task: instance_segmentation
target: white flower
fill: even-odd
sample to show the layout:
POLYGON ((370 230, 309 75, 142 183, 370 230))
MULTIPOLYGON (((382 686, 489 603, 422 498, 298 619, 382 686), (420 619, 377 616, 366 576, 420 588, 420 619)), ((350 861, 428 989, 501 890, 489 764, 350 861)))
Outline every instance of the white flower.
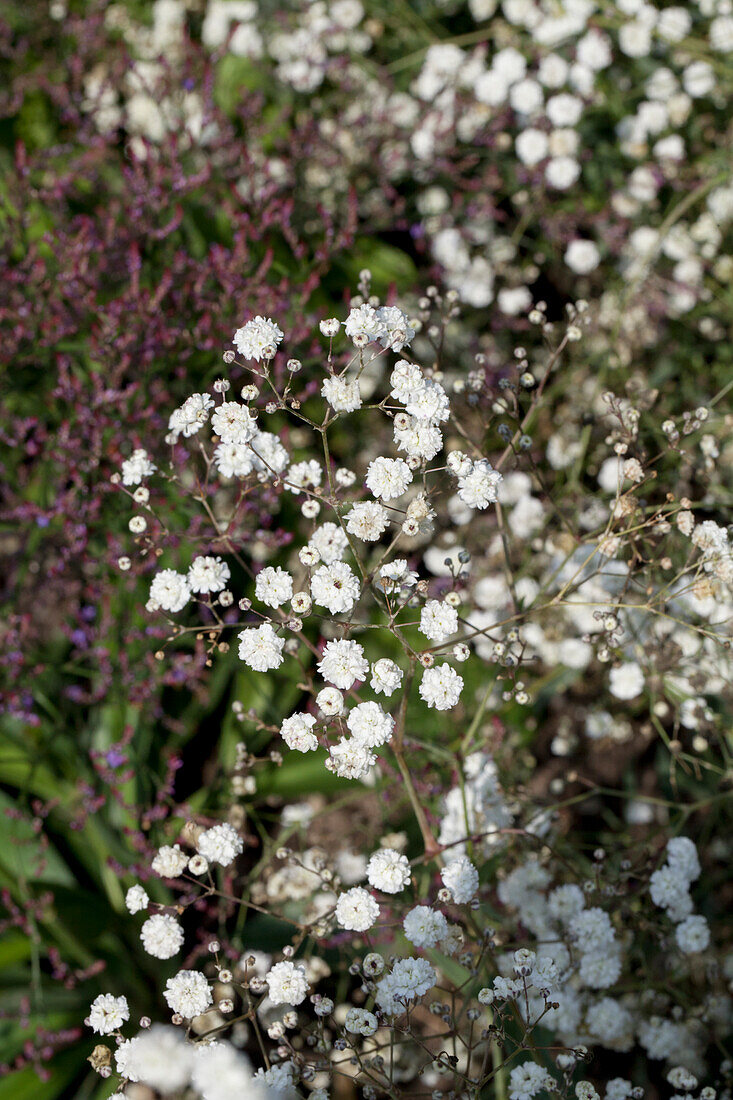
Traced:
POLYGON ((343 714, 344 710, 344 699, 342 693, 335 687, 327 687, 318 692, 315 702, 318 707, 326 717, 332 717, 343 714))
POLYGON ((365 681, 369 668, 368 663, 364 656, 363 647, 357 642, 344 639, 327 642, 324 648, 322 658, 318 665, 318 670, 325 680, 343 690, 350 689, 356 680, 365 681))
POLYGON ((411 957, 396 961, 390 974, 381 979, 377 986, 376 999, 380 1007, 388 1014, 397 1015, 403 1012, 406 1004, 415 1000, 427 993, 435 984, 437 977, 435 970, 425 959, 411 957))
POLYGON ((513 47, 506 47, 497 51, 492 60, 492 69, 506 80, 509 85, 514 84, 523 79, 526 72, 527 62, 525 56, 518 50, 513 47))
POLYGON ((329 757, 326 766, 339 777, 354 780, 360 780, 366 778, 377 759, 367 746, 353 738, 344 738, 329 749, 329 757))
POLYGON ((554 127, 573 127, 580 119, 583 108, 582 101, 575 96, 566 93, 562 93, 549 98, 546 105, 546 114, 554 127))
POLYGON ((164 993, 164 997, 172 1012, 189 1019, 202 1014, 213 1002, 210 986, 204 975, 198 971, 182 970, 172 978, 168 979, 164 993))
POLYGON ((354 887, 339 895, 336 907, 336 918, 340 926, 348 930, 363 932, 373 927, 377 920, 380 912, 379 906, 366 889, 359 887, 354 887))
POLYGON ((646 57, 651 51, 651 37, 649 28, 639 20, 632 20, 620 27, 618 38, 619 46, 623 53, 632 58, 646 57))
POLYGON ((419 694, 428 706, 440 710, 449 710, 458 702, 463 686, 463 679, 452 667, 446 664, 425 669, 419 688, 419 694))
POLYGON ((214 461, 222 477, 229 478, 235 477, 243 478, 252 473, 256 466, 256 461, 253 451, 247 444, 221 443, 216 446, 214 453, 214 461))
POLYGON ((96 1034, 109 1035, 118 1030, 130 1017, 128 1002, 124 996, 116 997, 111 994, 101 994, 91 1004, 88 1020, 88 1025, 96 1034))
POLYGON ((509 98, 510 104, 514 110, 526 115, 532 115, 541 110, 544 102, 544 93, 541 85, 535 80, 531 78, 525 78, 517 83, 510 89, 509 98))
POLYGON ((383 591, 390 592, 397 588, 414 586, 419 578, 417 573, 409 569, 406 559, 395 559, 391 562, 379 568, 383 591))
POLYGON ((247 446, 252 455, 253 469, 257 472, 258 478, 261 482, 266 482, 283 473, 288 465, 289 459, 288 453, 277 436, 268 432, 258 432, 247 446))
POLYGON ((200 834, 196 845, 199 852, 209 863, 218 863, 223 866, 229 866, 243 850, 243 842, 237 830, 231 825, 226 823, 216 825, 200 834))
POLYGON ((272 358, 284 334, 277 324, 270 319, 258 315, 235 332, 233 342, 239 353, 247 358, 259 361, 263 358, 272 358))
POLYGON ((374 748, 382 745, 390 740, 394 724, 394 720, 389 714, 385 713, 378 703, 370 701, 359 704, 351 709, 347 717, 347 726, 355 739, 368 748, 374 748))
POLYGON ((610 919, 607 913, 598 907, 594 907, 580 911, 571 921, 569 927, 570 934, 577 943, 579 948, 583 953, 595 950, 605 950, 615 940, 615 933, 610 919))
POLYGON ((425 380, 420 367, 405 360, 400 360, 396 364, 390 376, 391 396, 405 404, 410 400, 411 396, 423 386, 425 380))
POLYGON ((358 1034, 367 1037, 375 1034, 378 1028, 378 1022, 376 1016, 372 1013, 366 1010, 354 1007, 350 1007, 346 1014, 344 1021, 344 1028, 351 1034, 358 1034))
POLYGON ((124 1041, 118 1045, 114 1055, 117 1072, 122 1076, 132 1081, 139 1080, 134 1071, 133 1061, 135 1045, 137 1044, 138 1036, 124 1041))
POLYGON ((442 642, 458 630, 458 617, 457 610, 449 605, 438 600, 428 600, 421 611, 420 624, 419 630, 429 639, 436 642, 442 642))
POLYGON ((115 1058, 118 1071, 122 1076, 134 1082, 140 1082, 165 1095, 178 1092, 188 1084, 194 1048, 186 1042, 180 1031, 172 1027, 155 1025, 149 1029, 141 1032, 131 1040, 125 1041, 116 1049, 115 1058))
POLYGON ((690 915, 692 908, 692 902, 689 892, 689 880, 685 874, 676 867, 666 865, 653 873, 650 877, 650 895, 654 904, 666 909, 671 918, 679 921, 690 915))
POLYGON ((223 443, 245 444, 253 439, 257 431, 256 420, 247 406, 236 402, 228 401, 218 406, 212 415, 212 426, 213 430, 223 443))
POLYGON ((122 484, 129 487, 139 485, 144 478, 153 474, 157 468, 144 449, 137 448, 127 460, 123 461, 121 466, 122 484))
POLYGON ((574 884, 566 884, 553 890, 548 897, 548 909, 552 916, 566 924, 585 908, 585 896, 581 888, 574 884))
POLYGON ((548 155, 549 145, 547 135, 542 131, 529 127, 522 130, 515 140, 515 148, 517 156, 522 163, 529 167, 536 165, 548 155))
POLYGON ((610 40, 607 35, 593 27, 585 36, 578 41, 576 49, 576 58, 579 63, 595 71, 600 71, 607 67, 612 61, 612 50, 610 40))
POLYGON ((209 417, 209 411, 214 405, 213 398, 208 394, 194 393, 182 405, 171 414, 168 426, 169 430, 175 438, 182 433, 185 438, 197 433, 209 417))
POLYGON ((387 658, 381 658, 372 664, 370 686, 376 692, 389 696, 399 687, 404 673, 395 662, 387 658))
POLYGON ((141 929, 140 937, 145 951, 149 954, 160 959, 167 959, 173 957, 181 948, 184 938, 183 932, 177 921, 171 916, 167 914, 155 914, 147 919, 141 929))
POLYGON ((715 87, 716 83, 715 74, 711 66, 705 61, 694 61, 685 68, 682 81, 685 92, 693 98, 701 98, 708 95, 715 87))
POLYGON ((596 268, 600 261, 599 250, 593 241, 580 239, 574 239, 568 246, 565 252, 565 262, 576 274, 588 274, 596 268))
POLYGON ((531 293, 527 287, 523 286, 511 288, 504 288, 500 290, 497 296, 497 304, 501 311, 510 316, 517 316, 527 312, 530 308, 532 304, 532 298, 531 293))
POLYGON ((341 561, 348 547, 348 538, 342 527, 332 522, 325 522, 316 529, 308 542, 308 546, 315 549, 324 564, 329 565, 336 561, 341 561))
POLYGON ((296 495, 303 489, 314 490, 320 486, 323 476, 323 472, 319 463, 314 459, 292 464, 288 470, 286 478, 288 489, 296 495))
POLYGON ((315 603, 326 608, 332 614, 346 613, 352 610, 359 595, 360 589, 359 581, 347 564, 340 562, 335 562, 328 566, 324 565, 316 570, 311 579, 311 595, 315 603))
POLYGON ((411 327, 406 316, 400 308, 393 306, 382 306, 377 311, 377 317, 381 327, 377 338, 384 348, 389 348, 397 353, 410 344, 415 335, 415 329, 411 327))
POLYGON ((407 414, 419 421, 426 421, 432 424, 437 424, 446 421, 450 414, 449 398, 441 384, 431 379, 423 379, 421 385, 410 393, 407 401, 405 410, 407 414))
POLYGON ((667 41, 673 43, 679 42, 688 35, 692 24, 692 18, 690 13, 685 7, 674 6, 659 11, 655 27, 656 33, 667 41))
POLYGON ((232 1097, 247 1096, 255 1100, 261 1095, 260 1090, 255 1085, 251 1065, 246 1055, 237 1050, 229 1043, 215 1041, 204 1044, 196 1044, 193 1049, 193 1065, 191 1071, 191 1083, 203 1100, 231 1100, 232 1097))
POLYGON ((159 849, 152 862, 152 870, 162 878, 174 878, 181 874, 188 862, 188 855, 181 850, 180 846, 176 844, 175 846, 164 846, 159 849))
POLYGON ((406 915, 403 922, 404 933, 407 939, 417 947, 426 948, 435 947, 448 933, 448 925, 445 917, 442 913, 427 906, 420 905, 413 908, 406 915))
POLYGON ((329 377, 324 380, 321 390, 322 395, 336 412, 350 412, 360 409, 362 402, 358 379, 348 380, 342 377, 329 377))
POLYGON ((404 460, 379 457, 369 464, 366 476, 366 484, 372 494, 384 501, 396 499, 404 493, 412 481, 412 473, 404 460))
POLYGON ((554 157, 548 162, 545 168, 545 179, 549 185, 559 190, 566 190, 575 183, 580 174, 580 164, 571 156, 563 155, 554 157))
POLYGON ((482 459, 474 463, 470 472, 459 477, 458 482, 458 495, 461 500, 470 507, 484 509, 497 500, 497 488, 502 480, 502 475, 492 467, 488 460, 482 459))
POLYGON ((269 991, 269 996, 272 1003, 276 1005, 281 1004, 298 1005, 304 1000, 308 989, 308 983, 303 965, 293 963, 289 961, 283 961, 274 965, 265 976, 269 991))
POLYGON ((306 713, 297 713, 281 722, 280 733, 286 743, 291 749, 302 752, 308 752, 318 748, 318 738, 311 730, 316 721, 315 717, 306 713))
POLYGON ((346 517, 346 530, 363 541, 375 541, 380 538, 389 522, 389 515, 382 505, 376 502, 367 501, 355 504, 346 517))
POLYGON ((190 599, 191 593, 186 576, 171 569, 165 569, 157 572, 151 583, 149 595, 149 601, 156 608, 175 613, 181 610, 190 599))
POLYGON ((219 557, 209 556, 196 556, 189 568, 187 578, 190 589, 195 593, 207 593, 218 592, 224 589, 231 576, 229 565, 219 557))
POLYGON ((609 677, 609 689, 612 695, 623 700, 628 700, 638 697, 643 690, 645 681, 644 674, 640 666, 634 662, 626 662, 610 670, 609 677))
POLYGON ((701 868, 697 852, 694 842, 687 837, 678 836, 670 839, 666 845, 667 860, 671 868, 688 882, 694 881, 700 876, 701 868))
POLYGON ((370 857, 366 871, 369 883, 375 888, 390 894, 399 893, 409 884, 411 877, 410 866, 406 856, 390 848, 383 848, 376 852, 370 857))
POLYGON ((710 44, 713 49, 721 53, 728 53, 733 51, 733 19, 729 13, 723 14, 711 21, 709 28, 708 35, 710 44))
POLYGON ((469 902, 477 892, 479 881, 478 871, 466 856, 460 856, 449 861, 441 872, 441 877, 445 887, 450 891, 454 901, 458 904, 463 904, 469 902))
POLYGON ((585 986, 592 989, 605 989, 615 985, 621 973, 622 965, 621 957, 617 947, 613 947, 609 950, 604 950, 598 953, 594 951, 582 955, 578 971, 578 977, 585 986))
POLYGON ((543 86, 550 88, 558 88, 564 85, 568 79, 569 66, 566 60, 557 54, 549 54, 541 59, 538 69, 537 76, 543 86))
POLYGON ((292 598, 293 592, 293 581, 291 575, 280 567, 268 567, 263 568, 256 576, 255 591, 256 598, 272 608, 277 608, 292 598))
POLYGON ((371 340, 375 340, 382 334, 384 327, 374 308, 368 305, 362 305, 351 309, 344 326, 346 334, 352 339, 356 336, 364 336, 371 340))
POLYGON ((144 888, 140 885, 134 885, 128 889, 125 900, 128 911, 132 914, 136 913, 146 908, 149 903, 149 898, 144 888))
POLYGON ((514 1067, 510 1072, 509 1093, 509 1100, 529 1100, 540 1092, 554 1086, 554 1080, 545 1068, 534 1062, 527 1062, 522 1065, 514 1067))
POLYGON ((437 455, 443 444, 442 434, 439 428, 427 420, 421 420, 411 417, 405 428, 394 426, 394 437, 399 449, 405 451, 409 456, 429 461, 437 455))
POLYGON ((258 627, 245 629, 239 633, 239 656, 248 666, 257 671, 266 671, 278 668, 283 662, 282 652, 284 645, 284 639, 278 636, 269 623, 264 623, 258 627))
POLYGON ((678 946, 683 953, 689 954, 703 952, 710 944, 710 931, 705 917, 698 915, 690 915, 680 922, 675 929, 675 938, 678 946))

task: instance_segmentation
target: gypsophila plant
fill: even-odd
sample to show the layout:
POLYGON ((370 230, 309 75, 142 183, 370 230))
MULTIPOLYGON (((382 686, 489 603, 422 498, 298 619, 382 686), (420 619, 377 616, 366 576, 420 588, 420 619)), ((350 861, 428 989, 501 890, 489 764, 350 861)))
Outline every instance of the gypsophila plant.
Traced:
MULTIPOLYGON (((168 625, 160 662, 195 635, 213 667, 232 646, 249 671, 276 680, 275 711, 294 680, 298 698, 271 723, 243 698, 232 709, 244 732, 230 776, 229 811, 219 824, 190 817, 153 857, 149 871, 172 889, 170 904, 153 902, 141 883, 128 887, 127 909, 138 916, 144 951, 174 968, 162 991, 171 1018, 132 1029, 126 996, 103 993, 92 1004, 87 1023, 101 1038, 90 1062, 126 1096, 138 1082, 165 1096, 199 1095, 206 1100, 247 1092, 330 1095, 352 1079, 367 1098, 429 1092, 433 1097, 498 1095, 523 1100, 542 1094, 616 1100, 642 1096, 633 1069, 641 1057, 685 1095, 714 1100, 731 1066, 720 1059, 731 1025, 731 960, 699 906, 700 857, 684 830, 651 845, 634 836, 613 851, 578 844, 563 828, 566 782, 556 776, 543 799, 531 798, 486 722, 492 712, 506 732, 537 694, 567 691, 566 710, 583 712, 588 741, 622 742, 624 722, 656 729, 672 768, 725 775, 727 753, 719 717, 725 704, 726 622, 733 568, 725 527, 696 516, 696 503, 656 489, 656 470, 682 459, 677 425, 644 428, 654 397, 596 393, 604 434, 591 447, 598 484, 587 499, 582 447, 570 440, 548 464, 537 454, 532 432, 549 394, 594 322, 594 309, 578 301, 561 328, 547 322, 542 302, 531 308, 534 351, 520 347, 495 390, 480 356, 466 377, 443 363, 457 304, 433 289, 413 316, 372 296, 366 270, 347 317, 320 322, 324 353, 303 363, 274 319, 256 315, 238 328, 223 361, 249 371, 251 380, 237 395, 225 377, 171 411, 165 445, 133 450, 114 480, 131 502, 134 553, 150 565, 147 612, 168 625), (366 844, 307 843, 316 814, 304 777, 300 800, 251 835, 240 799, 256 801, 258 786, 290 753, 312 757, 346 789, 383 794, 386 825, 399 790, 401 826, 366 844), (243 509, 262 500, 287 536, 248 538, 243 509), (183 497, 202 516, 171 553, 167 509, 183 497), (267 953, 248 943, 248 926, 262 913, 282 932, 267 953), (570 463, 577 469, 562 496, 546 480, 570 463), (623 1056, 624 1076, 593 1065, 623 1056), (592 698, 579 703, 583 678, 593 682, 592 698), (244 848, 262 846, 254 864, 244 848)), ((708 409, 699 407, 684 423, 687 434, 716 427, 708 409)), ((568 756, 569 737, 558 730, 552 752, 568 756)))

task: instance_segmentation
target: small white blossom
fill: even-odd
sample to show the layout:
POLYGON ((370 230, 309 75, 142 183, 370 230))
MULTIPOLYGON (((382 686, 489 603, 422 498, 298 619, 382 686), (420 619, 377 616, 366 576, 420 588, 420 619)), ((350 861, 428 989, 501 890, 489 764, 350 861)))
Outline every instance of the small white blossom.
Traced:
POLYGON ((379 539, 388 525, 389 521, 389 516, 385 508, 380 503, 367 501, 355 504, 346 517, 346 530, 363 541, 375 541, 379 539))
POLYGON ((223 866, 229 866, 243 850, 243 842, 237 830, 231 825, 227 823, 222 823, 214 826, 200 834, 196 845, 199 852, 210 864, 217 863, 223 866))
POLYGON ((324 565, 316 570, 311 579, 311 595, 315 603, 326 608, 332 614, 338 614, 350 612, 353 608, 359 595, 360 589, 359 581, 347 564, 341 562, 335 562, 328 566, 324 565))
POLYGON ((116 997, 111 994, 101 994, 91 1004, 88 1020, 88 1025, 96 1034, 107 1035, 113 1034, 131 1017, 127 1000, 124 996, 116 997))
POLYGON ((246 358, 255 360, 259 362, 262 358, 272 358, 284 334, 276 323, 270 319, 258 315, 235 332, 233 342, 238 352, 246 358))
POLYGON ((122 463, 121 468, 122 484, 128 487, 139 485, 144 478, 153 474, 157 468, 144 449, 139 448, 134 450, 131 456, 122 463))
POLYGON ((344 639, 327 642, 324 648, 323 655, 318 665, 318 670, 325 680, 343 690, 349 690, 357 680, 365 681, 369 668, 368 662, 365 658, 363 648, 358 642, 344 639))
POLYGON ((147 919, 141 929, 140 937, 145 951, 149 954, 160 959, 167 959, 173 957, 180 949, 183 943, 184 936, 181 927, 173 917, 167 914, 155 914, 147 919))
POLYGON ((400 497, 411 484, 413 476, 405 460, 380 457, 371 462, 367 470, 366 481, 367 487, 374 496, 384 501, 389 501, 400 497))
POLYGON ((312 751, 318 748, 318 740, 312 729, 316 721, 315 717, 306 713, 297 713, 281 722, 280 733, 286 743, 291 749, 302 752, 312 751))
POLYGON ((270 1001, 276 1005, 281 1004, 298 1005, 305 999, 308 988, 308 983, 305 973, 305 969, 302 964, 295 964, 289 961, 281 961, 270 968, 264 977, 268 985, 270 1001))
POLYGON ((152 870, 162 878, 174 878, 181 874, 188 862, 188 855, 181 850, 180 846, 176 844, 175 846, 164 846, 159 849, 152 862, 152 870))
POLYGON ((231 576, 229 565, 219 557, 209 556, 196 556, 188 570, 187 578, 190 589, 195 593, 211 593, 218 592, 224 589, 231 576))
POLYGON ((165 569, 158 572, 154 577, 151 583, 149 595, 149 601, 154 607, 174 613, 180 611, 189 601, 191 594, 190 587, 186 576, 171 569, 165 569))
POLYGON ((390 894, 399 893, 409 884, 411 877, 410 866, 406 856, 391 848, 383 848, 376 852, 370 857, 366 870, 368 881, 374 888, 390 894))
POLYGON ((403 677, 402 671, 396 663, 388 658, 381 658, 372 664, 370 686, 376 692, 389 696, 399 687, 403 677))
POLYGON ((360 1035, 367 1037, 375 1034, 378 1028, 378 1022, 376 1016, 372 1013, 366 1010, 354 1007, 350 1007, 345 1017, 344 1026, 347 1032, 360 1035))
POLYGON ((250 442, 254 437, 257 431, 256 420, 247 406, 236 402, 224 402, 217 407, 212 415, 211 421, 213 431, 220 439, 223 444, 245 444, 250 442))
POLYGON ((377 702, 367 701, 354 707, 349 711, 346 722, 353 737, 362 744, 369 748, 373 748, 383 745, 390 740, 395 720, 385 712, 377 702))
POLYGON ((502 479, 502 475, 492 467, 488 460, 483 459, 473 463, 471 471, 459 477, 458 482, 458 495, 461 500, 470 507, 484 509, 497 500, 497 488, 502 479))
POLYGON ((362 402, 358 379, 349 380, 342 377, 330 377, 324 380, 321 390, 322 395, 336 412, 352 412, 361 408, 362 402))
POLYGON ((458 615, 456 609, 438 600, 429 600, 421 610, 420 625, 419 630, 429 639, 436 642, 442 642, 458 630, 458 615))
POLYGON ((366 889, 359 887, 354 887, 339 895, 336 907, 336 918, 340 926, 348 930, 363 932, 373 927, 377 920, 380 912, 379 906, 366 889))
POLYGON ((255 597, 271 608, 278 608, 292 598, 293 592, 293 581, 291 575, 280 567, 273 567, 267 566, 257 574, 255 585, 255 597))
POLYGON ((164 997, 172 1012, 190 1019, 203 1013, 213 1002, 211 990, 208 982, 204 975, 198 971, 182 970, 172 978, 168 979, 164 993, 164 997))
POLYGON ((265 623, 255 628, 247 628, 239 633, 239 656, 248 666, 257 671, 266 671, 277 668, 283 663, 282 651, 284 646, 284 639, 278 636, 269 623, 265 623))
POLYGON ((448 933, 448 926, 444 914, 429 907, 420 905, 415 907, 408 912, 403 921, 404 932, 407 939, 417 947, 426 948, 435 947, 448 933))
POLYGON ((477 869, 466 856, 460 856, 449 861, 441 872, 441 877, 445 886, 450 892, 454 901, 458 904, 465 904, 473 898, 477 891, 479 883, 479 878, 477 869))
POLYGON ((133 914, 146 909, 149 903, 149 898, 144 888, 140 885, 134 885, 128 889, 125 900, 128 911, 133 914))
POLYGON ((458 702, 463 686, 463 679, 452 667, 446 664, 435 666, 424 670, 419 689, 420 696, 429 706, 439 710, 449 710, 458 702))

